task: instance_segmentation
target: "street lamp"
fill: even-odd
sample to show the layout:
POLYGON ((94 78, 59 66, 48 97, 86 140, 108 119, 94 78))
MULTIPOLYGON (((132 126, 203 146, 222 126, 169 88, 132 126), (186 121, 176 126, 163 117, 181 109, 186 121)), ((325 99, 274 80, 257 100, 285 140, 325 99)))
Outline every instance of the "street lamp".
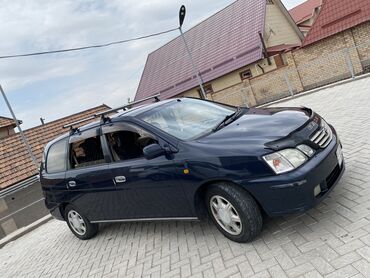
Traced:
POLYGON ((38 168, 38 163, 36 158, 32 151, 32 149, 26 137, 23 132, 22 128, 20 126, 19 122, 16 117, 9 102, 3 89, 0 83, 0 91, 9 110, 17 127, 20 134, 21 138, 27 149, 27 151, 29 154, 33 162, 36 167, 37 170, 38 168))
POLYGON ((194 74, 198 77, 197 78, 199 85, 201 94, 200 95, 202 99, 206 99, 206 94, 203 85, 204 82, 203 81, 200 73, 193 60, 192 55, 190 51, 189 47, 186 41, 184 34, 182 30, 182 26, 186 15, 186 9, 184 5, 182 5, 179 12, 179 30, 187 52, 191 63, 194 74))

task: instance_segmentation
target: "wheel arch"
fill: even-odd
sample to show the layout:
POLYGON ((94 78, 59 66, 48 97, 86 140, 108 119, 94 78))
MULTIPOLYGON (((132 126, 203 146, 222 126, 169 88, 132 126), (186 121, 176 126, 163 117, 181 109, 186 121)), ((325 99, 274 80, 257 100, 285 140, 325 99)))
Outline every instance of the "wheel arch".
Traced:
POLYGON ((64 202, 59 205, 59 210, 61 215, 64 220, 66 220, 65 217, 65 210, 67 206, 68 205, 70 204, 66 202, 64 202))
POLYGON ((201 184, 196 191, 194 195, 194 201, 193 199, 195 211, 199 219, 203 219, 207 218, 207 210, 206 205, 204 201, 206 192, 208 188, 214 184, 221 183, 221 182, 230 183, 241 188, 247 192, 255 201, 256 202, 263 213, 266 214, 266 213, 263 207, 257 198, 246 188, 240 184, 237 183, 231 180, 225 179, 217 179, 215 180, 207 181, 201 184))

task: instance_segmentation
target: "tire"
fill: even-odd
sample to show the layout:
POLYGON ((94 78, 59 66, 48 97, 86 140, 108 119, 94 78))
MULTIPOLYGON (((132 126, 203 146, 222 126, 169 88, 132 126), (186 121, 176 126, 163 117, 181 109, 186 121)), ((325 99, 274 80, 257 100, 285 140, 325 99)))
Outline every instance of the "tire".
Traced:
POLYGON ((91 238, 95 236, 97 234, 98 230, 98 224, 94 224, 89 221, 86 217, 79 209, 72 205, 67 205, 65 209, 64 218, 67 223, 68 226, 73 234, 77 237, 82 240, 86 240, 91 238))
POLYGON ((236 242, 243 243, 249 242, 256 238, 261 233, 263 221, 260 209, 258 205, 252 196, 248 192, 234 184, 225 182, 221 182, 216 184, 211 185, 207 191, 205 200, 207 209, 210 216, 218 229, 229 239, 236 242))

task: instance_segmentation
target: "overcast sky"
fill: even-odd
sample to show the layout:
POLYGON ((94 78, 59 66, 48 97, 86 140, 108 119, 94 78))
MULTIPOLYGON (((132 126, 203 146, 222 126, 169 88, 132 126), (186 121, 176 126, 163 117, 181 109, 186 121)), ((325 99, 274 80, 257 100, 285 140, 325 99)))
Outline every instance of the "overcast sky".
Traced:
MULTIPOLYGON (((111 106, 124 105, 129 97, 134 97, 141 75, 148 54, 178 35, 178 33, 172 33, 163 36, 112 47, 77 52, 34 57, 0 60, 0 81, 18 118, 23 120, 23 127, 27 128, 40 124, 39 117, 45 118, 46 122, 105 103, 111 106)), ((176 27, 178 23, 178 10, 182 3, 187 6, 187 17, 184 24, 185 31, 235 0, 180 0, 147 0, 143 1, 131 0, 111 0, 107 1, 87 0, 58 0, 52 1, 30 0, 0 0, 0 35, 0 56, 21 53, 43 51, 109 42, 157 32, 176 27)), ((2 98, 0 96, 0 115, 11 116, 2 98)), ((303 0, 282 0, 288 9, 305 1, 303 0)))

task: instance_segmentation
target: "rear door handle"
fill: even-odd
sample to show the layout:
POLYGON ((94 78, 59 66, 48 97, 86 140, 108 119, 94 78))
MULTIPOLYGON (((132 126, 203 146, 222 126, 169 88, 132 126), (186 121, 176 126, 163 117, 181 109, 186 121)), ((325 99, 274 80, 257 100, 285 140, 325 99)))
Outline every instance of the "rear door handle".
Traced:
POLYGON ((68 184, 69 187, 75 187, 76 186, 76 182, 74 181, 69 181, 68 184))
POLYGON ((114 179, 115 183, 122 183, 126 182, 126 177, 124 176, 116 176, 114 179))

